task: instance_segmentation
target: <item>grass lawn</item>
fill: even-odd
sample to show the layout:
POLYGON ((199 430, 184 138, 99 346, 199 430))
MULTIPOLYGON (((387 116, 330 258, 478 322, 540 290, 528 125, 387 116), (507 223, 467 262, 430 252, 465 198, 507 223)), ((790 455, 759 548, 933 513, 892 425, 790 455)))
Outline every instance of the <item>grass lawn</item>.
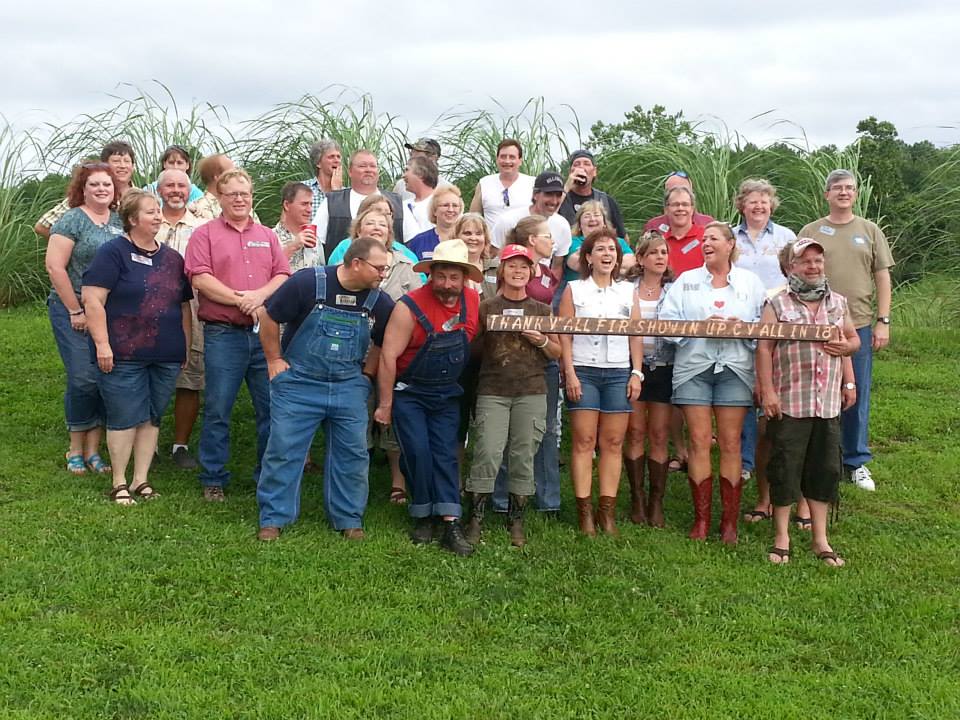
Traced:
MULTIPOLYGON (((151 475, 162 498, 127 509, 105 502, 106 479, 87 475, 74 479, 63 468, 62 370, 43 307, 0 312, 0 669, 0 718, 564 718, 960 718, 960 504, 956 469, 960 466, 960 333, 894 330, 894 344, 875 364, 872 470, 879 490, 871 495, 846 485, 831 539, 849 564, 829 569, 810 556, 802 533, 795 531, 792 563, 776 568, 764 560, 772 538, 769 523, 743 528, 737 548, 685 539, 692 514, 685 478, 670 476, 666 530, 635 527, 622 520, 620 539, 578 537, 568 482, 560 522, 530 519, 526 550, 512 550, 500 523, 471 559, 408 543, 405 510, 387 504, 388 476, 380 457, 373 466, 366 542, 346 543, 324 524, 319 477, 305 483, 302 520, 271 545, 255 542, 257 509, 251 477, 254 432, 249 401, 243 397, 233 432, 234 481, 225 505, 203 504, 195 476, 174 469, 165 455, 151 475)), ((170 427, 165 422, 161 446, 169 449, 170 427)))

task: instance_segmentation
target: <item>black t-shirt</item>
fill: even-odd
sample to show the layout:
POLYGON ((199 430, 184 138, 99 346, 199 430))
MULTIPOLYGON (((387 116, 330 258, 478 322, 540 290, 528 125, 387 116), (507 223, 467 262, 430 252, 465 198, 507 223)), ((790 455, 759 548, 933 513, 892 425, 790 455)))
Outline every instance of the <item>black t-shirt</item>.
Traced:
POLYGON ((584 203, 594 200, 602 202, 607 209, 609 218, 619 237, 625 238, 626 234, 621 211, 613 197, 602 191, 593 188, 590 196, 577 194, 574 188, 570 190, 565 197, 563 202, 557 212, 573 226, 577 214, 584 203))
MULTIPOLYGON (((302 323, 316 305, 316 280, 315 271, 312 267, 299 270, 286 281, 269 299, 265 305, 266 311, 275 322, 287 324, 280 344, 284 351, 302 323)), ((371 290, 366 289, 356 292, 344 289, 337 277, 337 266, 326 266, 326 296, 325 305, 349 312, 360 312, 371 290), (345 298, 353 298, 353 301, 344 302, 345 298)), ((394 306, 393 300, 382 290, 370 314, 374 322, 371 331, 371 341, 378 346, 382 345, 386 325, 394 306)))

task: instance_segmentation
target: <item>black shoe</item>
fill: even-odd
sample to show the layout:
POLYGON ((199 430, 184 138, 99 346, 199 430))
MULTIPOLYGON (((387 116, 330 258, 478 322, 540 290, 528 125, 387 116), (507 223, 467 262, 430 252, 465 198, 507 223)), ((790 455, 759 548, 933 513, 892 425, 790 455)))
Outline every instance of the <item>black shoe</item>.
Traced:
POLYGON ((178 447, 176 451, 172 453, 172 458, 174 465, 180 469, 188 470, 198 468, 198 463, 191 455, 186 447, 178 447))
POLYGON ((414 527, 410 533, 411 542, 416 545, 429 544, 434 540, 433 533, 433 517, 414 518, 414 527))
POLYGON ((444 531, 440 543, 443 548, 460 556, 469 556, 474 552, 474 548, 465 538, 460 521, 458 519, 444 522, 444 531))

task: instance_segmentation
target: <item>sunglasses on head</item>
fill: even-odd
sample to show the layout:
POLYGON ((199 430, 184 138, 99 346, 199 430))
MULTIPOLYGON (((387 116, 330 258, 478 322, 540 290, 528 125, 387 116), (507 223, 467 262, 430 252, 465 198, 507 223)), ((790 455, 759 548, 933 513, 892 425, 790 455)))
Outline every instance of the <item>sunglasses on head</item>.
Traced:
POLYGON ((677 170, 679 171, 674 171, 669 174, 667 178, 677 176, 685 179, 689 179, 689 176, 687 172, 682 170, 677 170))

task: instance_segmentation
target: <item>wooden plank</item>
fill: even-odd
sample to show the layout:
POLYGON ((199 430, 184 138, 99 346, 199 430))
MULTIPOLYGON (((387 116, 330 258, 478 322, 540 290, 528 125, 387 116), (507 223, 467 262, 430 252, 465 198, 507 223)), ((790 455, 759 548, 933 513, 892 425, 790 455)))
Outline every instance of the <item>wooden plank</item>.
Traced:
POLYGON ((678 321, 670 320, 640 320, 597 318, 533 316, 522 317, 498 315, 489 315, 487 319, 487 330, 495 332, 515 332, 527 330, 558 334, 619 335, 755 339, 774 339, 825 342, 838 337, 837 327, 829 325, 749 322, 721 320, 678 321))

